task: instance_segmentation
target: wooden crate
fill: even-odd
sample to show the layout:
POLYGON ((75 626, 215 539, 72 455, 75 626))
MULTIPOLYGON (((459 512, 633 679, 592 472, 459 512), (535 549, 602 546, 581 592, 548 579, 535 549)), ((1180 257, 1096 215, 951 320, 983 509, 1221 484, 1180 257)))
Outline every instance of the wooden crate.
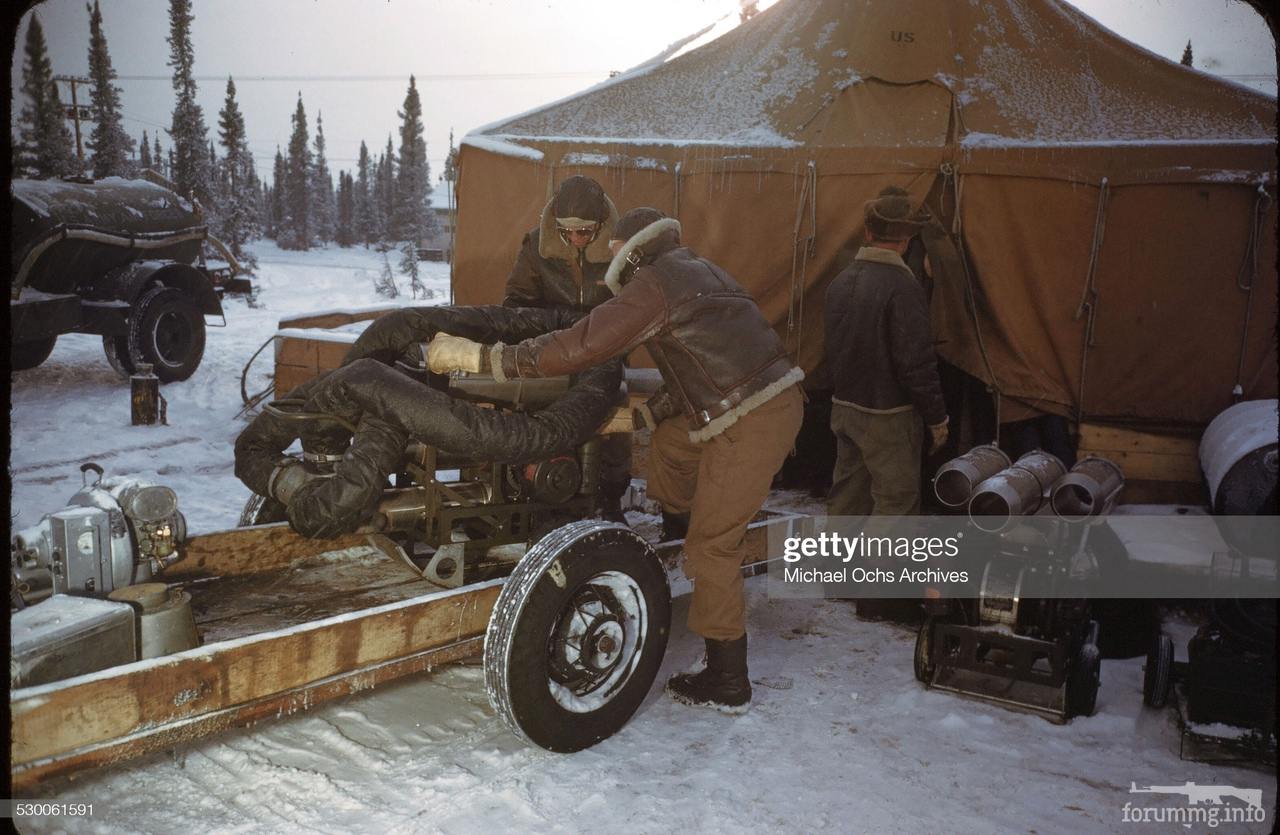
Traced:
POLYGON ((1081 458, 1091 454, 1108 458, 1120 466, 1125 475, 1126 485, 1118 500, 1125 504, 1202 504, 1208 501, 1199 459, 1199 440, 1197 435, 1152 433, 1127 428, 1085 423, 1080 426, 1078 454, 1081 458))

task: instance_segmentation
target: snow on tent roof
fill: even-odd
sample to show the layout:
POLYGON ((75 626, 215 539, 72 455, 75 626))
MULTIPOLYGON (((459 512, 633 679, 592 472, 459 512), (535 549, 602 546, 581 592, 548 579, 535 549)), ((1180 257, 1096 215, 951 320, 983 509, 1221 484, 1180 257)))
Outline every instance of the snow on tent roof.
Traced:
POLYGON ((1163 59, 1115 35, 1079 11, 1056 0, 785 0, 702 47, 662 63, 650 63, 578 95, 476 131, 505 139, 582 139, 653 144, 710 143, 738 146, 786 146, 800 143, 833 146, 869 144, 866 129, 844 126, 849 114, 891 114, 909 127, 906 137, 872 134, 893 145, 944 145, 970 132, 1016 144, 1274 139, 1275 99, 1163 59), (936 95, 903 96, 908 85, 934 86, 936 95), (889 105, 867 111, 868 100, 895 98, 889 105))

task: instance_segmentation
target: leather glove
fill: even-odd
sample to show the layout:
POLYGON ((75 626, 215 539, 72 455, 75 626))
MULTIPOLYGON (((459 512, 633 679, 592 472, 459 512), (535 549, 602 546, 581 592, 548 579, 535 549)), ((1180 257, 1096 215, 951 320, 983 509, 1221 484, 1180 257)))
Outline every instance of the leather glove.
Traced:
POLYGON ((942 423, 929 426, 928 428, 931 434, 931 439, 930 454, 938 452, 945 444, 949 435, 948 421, 944 420, 942 423))
POLYGON ((440 333, 427 346, 428 368, 434 373, 445 374, 455 370, 475 373, 479 373, 485 370, 487 355, 486 346, 468 339, 447 334, 440 333))

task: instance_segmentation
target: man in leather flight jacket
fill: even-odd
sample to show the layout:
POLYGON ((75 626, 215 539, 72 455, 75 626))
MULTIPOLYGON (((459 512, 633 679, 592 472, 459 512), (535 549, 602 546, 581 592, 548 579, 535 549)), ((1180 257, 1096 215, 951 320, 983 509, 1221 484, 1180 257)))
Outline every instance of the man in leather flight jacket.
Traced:
POLYGON ((439 374, 450 370, 491 371, 497 379, 559 375, 575 372, 644 345, 656 362, 664 384, 639 412, 638 422, 654 429, 650 450, 648 489, 668 513, 690 513, 685 570, 695 584, 688 626, 705 639, 707 667, 699 673, 675 675, 666 688, 676 700, 738 714, 749 708, 751 692, 746 660, 745 609, 741 574, 742 544, 748 523, 766 499, 773 478, 792 448, 803 414, 802 370, 795 366, 752 297, 721 268, 680 244, 680 224, 652 208, 633 209, 620 219, 610 245, 615 253, 605 280, 616 295, 571 327, 513 345, 483 345, 447 335, 437 336, 428 347, 428 364, 439 374))

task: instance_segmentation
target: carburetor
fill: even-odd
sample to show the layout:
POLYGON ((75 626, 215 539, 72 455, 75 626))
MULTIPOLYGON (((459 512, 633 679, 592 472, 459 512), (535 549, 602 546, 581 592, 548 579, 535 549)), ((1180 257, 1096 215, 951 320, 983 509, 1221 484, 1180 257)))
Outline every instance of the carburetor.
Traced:
POLYGON ((46 515, 40 522, 15 534, 11 541, 12 608, 31 605, 57 593, 105 597, 115 589, 143 582, 180 558, 179 547, 186 539, 186 520, 178 510, 176 494, 168 487, 125 478, 103 481, 104 470, 94 462, 81 465, 83 485, 62 510, 46 515), (97 475, 90 484, 90 473, 97 475))

